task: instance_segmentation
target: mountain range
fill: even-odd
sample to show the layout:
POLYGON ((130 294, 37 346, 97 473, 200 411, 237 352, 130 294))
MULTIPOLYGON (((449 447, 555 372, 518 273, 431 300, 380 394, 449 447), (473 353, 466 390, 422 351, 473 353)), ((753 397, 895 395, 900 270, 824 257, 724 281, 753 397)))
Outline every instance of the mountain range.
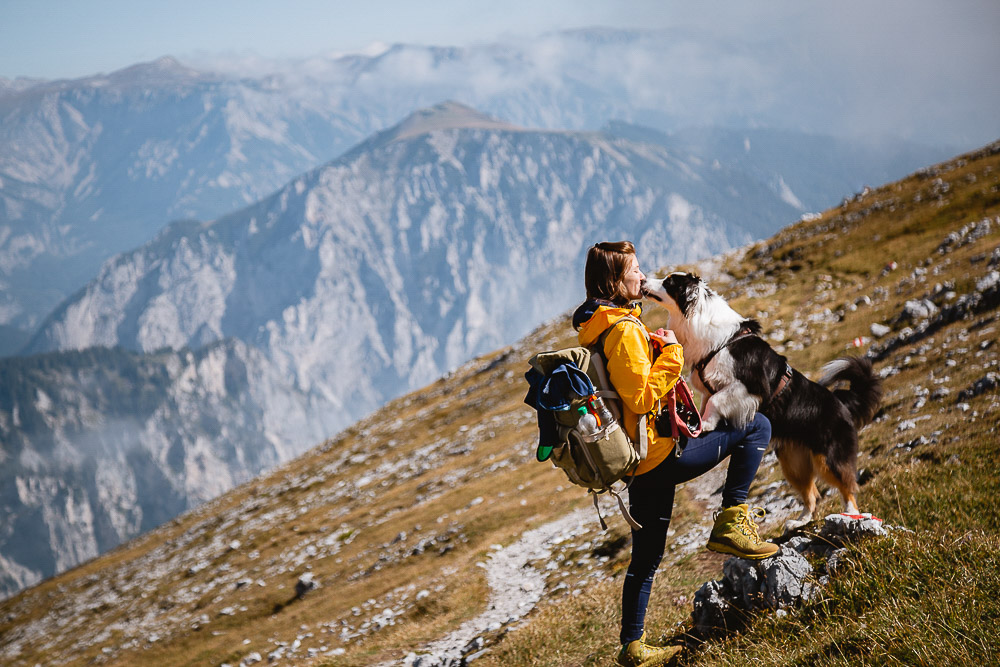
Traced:
POLYGON ((47 319, 22 357, 5 360, 0 420, 4 514, 0 527, 5 589, 11 592, 102 551, 283 461, 402 393, 422 386, 474 356, 516 339, 552 312, 583 297, 568 277, 579 272, 588 245, 598 238, 633 238, 648 262, 663 263, 694 259, 743 243, 801 213, 779 192, 742 172, 661 145, 604 133, 532 130, 504 123, 454 102, 415 113, 321 168, 306 172, 260 202, 210 222, 187 221, 171 224, 148 243, 107 261, 96 277, 47 319))
MULTIPOLYGON (((58 81, 0 80, 0 354, 15 354, 50 311, 94 276, 106 259, 148 242, 171 220, 211 220, 260 200, 298 176, 333 159, 372 134, 393 125, 415 110, 453 99, 518 126, 553 130, 598 130, 612 119, 648 125, 672 134, 704 120, 706 114, 671 97, 672 76, 691 83, 682 68, 690 35, 593 30, 554 34, 533 42, 450 48, 395 45, 373 54, 316 58, 265 74, 195 70, 167 57, 105 75, 58 81), (629 77, 609 63, 630 63, 629 77)), ((767 119, 722 116, 739 135, 734 142, 724 133, 699 147, 727 146, 721 151, 689 151, 709 162, 743 168, 725 157, 752 161, 777 188, 783 180, 807 210, 820 210, 864 184, 898 176, 955 152, 949 147, 886 141, 875 149, 867 139, 816 137, 800 131, 779 135, 753 128, 768 127, 767 119), (822 177, 806 189, 793 181, 800 172, 822 177), (748 137, 753 149, 742 150, 748 137)), ((758 92, 742 82, 719 96, 751 101, 758 92)), ((819 85, 811 109, 823 96, 819 85)), ((719 122, 717 108, 708 122, 719 122)))
MULTIPOLYGON (((27 361, 6 364, 10 398, 0 406, 3 449, 5 514, 0 533, 8 592, 93 555, 292 456, 406 391, 420 387, 473 357, 518 339, 557 309, 566 309, 583 298, 576 280, 589 244, 603 238, 632 238, 648 267, 690 261, 760 238, 807 210, 805 202, 821 198, 849 175, 814 160, 815 143, 794 152, 797 135, 773 132, 670 135, 618 122, 600 132, 554 131, 520 127, 451 101, 419 111, 352 148, 339 158, 296 177, 254 204, 206 222, 188 220, 171 223, 145 244, 107 260, 93 279, 49 314, 23 351, 27 361), (134 382, 145 396, 142 408, 113 398, 134 382), (66 352, 114 348, 116 373, 101 368, 101 354, 66 352), (120 471, 113 484, 101 474, 110 469, 120 471), (783 177, 780 164, 801 164, 783 177), (754 150, 770 158, 754 163, 754 150)), ((836 161, 858 153, 827 139, 818 141, 836 161)), ((182 73, 168 67, 162 76, 170 82, 182 73)))
POLYGON ((89 559, 200 504, 305 450, 334 430, 323 409, 279 376, 257 349, 231 339, 198 349, 140 355, 119 349, 100 348, 0 360, 0 571, 0 594, 9 593, 89 559))

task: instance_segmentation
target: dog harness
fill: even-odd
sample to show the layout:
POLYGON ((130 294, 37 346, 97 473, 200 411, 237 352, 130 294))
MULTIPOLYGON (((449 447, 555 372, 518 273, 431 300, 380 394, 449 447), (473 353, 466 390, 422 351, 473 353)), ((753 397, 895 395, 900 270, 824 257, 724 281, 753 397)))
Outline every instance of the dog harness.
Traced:
MULTIPOLYGON (((743 326, 725 343, 720 347, 712 350, 702 359, 693 366, 698 373, 701 383, 710 394, 716 394, 715 390, 705 377, 704 370, 717 353, 729 346, 742 339, 757 335, 749 327, 743 326)), ((793 374, 790 364, 786 361, 786 368, 777 386, 768 399, 768 403, 773 402, 783 391, 791 381, 793 374)))

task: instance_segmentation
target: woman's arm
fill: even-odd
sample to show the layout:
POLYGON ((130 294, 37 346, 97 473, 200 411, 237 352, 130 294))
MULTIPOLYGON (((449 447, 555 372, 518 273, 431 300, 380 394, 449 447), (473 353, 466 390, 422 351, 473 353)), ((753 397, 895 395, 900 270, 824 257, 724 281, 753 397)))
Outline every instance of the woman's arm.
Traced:
POLYGON ((648 413, 656 407, 657 402, 667 394, 677 381, 683 367, 683 350, 679 344, 669 345, 664 348, 655 362, 650 362, 648 341, 636 323, 625 321, 617 324, 608 334, 604 344, 610 380, 620 395, 625 406, 636 414, 648 413))

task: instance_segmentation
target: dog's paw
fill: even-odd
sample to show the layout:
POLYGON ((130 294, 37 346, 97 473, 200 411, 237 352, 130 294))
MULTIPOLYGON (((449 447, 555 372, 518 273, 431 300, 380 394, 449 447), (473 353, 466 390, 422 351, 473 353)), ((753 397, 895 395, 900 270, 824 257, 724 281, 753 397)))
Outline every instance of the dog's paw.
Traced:
POLYGON ((702 424, 702 433, 705 433, 716 430, 719 424, 720 419, 710 418, 703 421, 702 424))
POLYGON ((798 529, 808 524, 809 522, 808 520, 796 519, 790 519, 785 522, 784 527, 784 533, 787 534, 793 532, 798 529))

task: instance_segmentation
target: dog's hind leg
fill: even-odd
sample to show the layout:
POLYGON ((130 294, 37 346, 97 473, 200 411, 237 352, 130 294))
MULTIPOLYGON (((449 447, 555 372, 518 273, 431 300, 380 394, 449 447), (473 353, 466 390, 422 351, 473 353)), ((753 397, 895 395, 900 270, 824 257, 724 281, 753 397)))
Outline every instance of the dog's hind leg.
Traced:
POLYGON ((822 463, 819 471, 824 480, 839 491, 844 502, 844 514, 858 514, 859 510, 856 501, 858 486, 856 478, 855 466, 848 462, 831 465, 831 461, 827 460, 822 463))
POLYGON ((776 450, 780 465, 786 479, 797 492, 806 507, 797 519, 786 524, 790 528, 798 527, 812 520, 820 494, 815 484, 816 470, 814 454, 800 444, 788 440, 777 443, 776 450))

